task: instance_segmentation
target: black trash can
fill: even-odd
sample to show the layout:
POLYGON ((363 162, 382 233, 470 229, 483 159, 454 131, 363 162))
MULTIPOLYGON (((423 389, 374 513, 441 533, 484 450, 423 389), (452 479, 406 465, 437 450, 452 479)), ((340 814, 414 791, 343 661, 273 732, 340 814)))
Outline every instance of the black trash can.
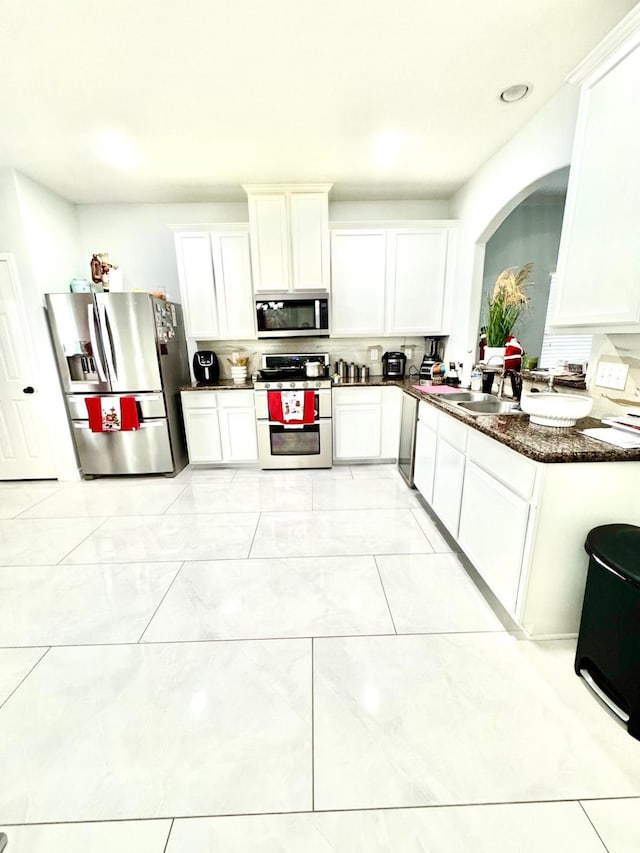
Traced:
POLYGON ((590 531, 585 542, 585 549, 590 556, 575 662, 575 670, 613 711, 626 723, 628 732, 635 738, 640 739, 640 527, 628 524, 612 524, 596 527, 590 531))

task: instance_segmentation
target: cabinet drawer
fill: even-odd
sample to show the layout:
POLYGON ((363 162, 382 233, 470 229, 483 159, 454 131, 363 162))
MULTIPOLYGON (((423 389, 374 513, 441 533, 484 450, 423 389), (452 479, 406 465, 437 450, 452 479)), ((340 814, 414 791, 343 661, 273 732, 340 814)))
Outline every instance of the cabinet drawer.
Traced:
POLYGON ((418 409, 418 419, 432 429, 437 431, 438 417, 438 411, 435 407, 424 401, 420 401, 418 409))
POLYGON ((187 410, 208 409, 217 407, 216 396, 216 391, 183 391, 181 394, 182 410, 187 410))
POLYGON ((449 444, 464 453, 466 449, 467 440, 467 436, 471 429, 461 422, 440 412, 438 414, 438 434, 447 440, 449 444))
POLYGON ((382 393, 384 389, 380 386, 372 387, 360 386, 362 387, 343 388, 334 388, 333 392, 334 398, 334 404, 358 404, 373 403, 382 404, 382 393))
POLYGON ((253 390, 245 389, 241 390, 229 390, 217 392, 217 398, 218 406, 222 408, 254 408, 254 394, 253 390))
POLYGON ((468 458, 474 462, 517 493, 526 498, 530 497, 533 491, 537 468, 536 463, 522 456, 509 448, 482 434, 472 430, 468 442, 468 458))

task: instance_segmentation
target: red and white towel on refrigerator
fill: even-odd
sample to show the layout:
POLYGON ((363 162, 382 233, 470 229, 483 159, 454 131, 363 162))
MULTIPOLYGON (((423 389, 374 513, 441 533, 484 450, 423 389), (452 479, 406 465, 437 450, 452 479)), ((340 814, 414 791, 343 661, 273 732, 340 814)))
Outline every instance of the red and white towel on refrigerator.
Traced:
POLYGON ((85 401, 88 414, 89 426, 92 432, 130 431, 139 429, 139 421, 136 402, 134 396, 125 396, 116 399, 110 398, 103 403, 103 399, 99 397, 86 397, 85 401))
POLYGON ((305 425, 314 423, 314 391, 310 390, 294 391, 267 391, 268 407, 270 420, 287 425, 305 425))

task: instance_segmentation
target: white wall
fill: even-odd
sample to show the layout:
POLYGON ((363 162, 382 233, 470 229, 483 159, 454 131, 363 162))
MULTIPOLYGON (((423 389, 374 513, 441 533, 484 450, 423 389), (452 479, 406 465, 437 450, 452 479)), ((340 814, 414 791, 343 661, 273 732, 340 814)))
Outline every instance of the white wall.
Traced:
POLYGON ((54 292, 68 292, 71 279, 75 277, 89 278, 89 268, 84 269, 80 254, 79 227, 76 207, 47 188, 25 176, 17 173, 16 182, 18 205, 26 242, 37 286, 41 293, 54 292))
POLYGON ((474 176, 451 200, 450 217, 459 220, 458 256, 452 307, 452 328, 446 357, 465 362, 474 357, 481 299, 485 243, 519 202, 533 191, 545 176, 568 165, 571 157, 579 94, 578 88, 565 85, 515 136, 483 165, 474 176))
POLYGON ((540 190, 522 202, 509 215, 486 244, 480 326, 487 316, 487 301, 492 293, 497 278, 502 271, 510 267, 519 267, 530 262, 534 265, 530 285, 527 290, 529 302, 516 329, 517 336, 527 355, 540 357, 550 284, 550 273, 555 272, 564 210, 565 194, 557 195, 540 190))
POLYGON ((42 294, 48 290, 68 289, 69 280, 75 275, 79 244, 75 207, 14 170, 0 171, 0 251, 13 253, 19 277, 24 308, 31 333, 38 373, 31 383, 37 388, 42 417, 46 424, 51 447, 51 453, 57 477, 62 480, 79 479, 78 467, 45 317, 42 294))
POLYGON ((171 225, 248 222, 248 205, 244 203, 220 203, 158 204, 132 204, 78 205, 82 253, 87 265, 82 277, 88 277, 90 260, 94 253, 108 253, 110 262, 121 268, 125 290, 163 290, 171 300, 180 301, 175 250, 171 225))
POLYGON ((449 200, 403 200, 369 201, 351 201, 329 202, 329 222, 416 220, 449 219, 449 200))

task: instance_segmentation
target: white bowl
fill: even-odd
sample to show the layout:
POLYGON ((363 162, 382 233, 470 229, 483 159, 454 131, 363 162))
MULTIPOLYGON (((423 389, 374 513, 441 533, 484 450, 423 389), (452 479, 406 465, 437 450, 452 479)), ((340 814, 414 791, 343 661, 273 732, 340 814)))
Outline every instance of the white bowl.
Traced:
POLYGON ((231 375, 234 383, 239 384, 246 382, 247 374, 247 366, 231 365, 231 375))
POLYGON ((542 392, 531 394, 522 394, 520 404, 522 410, 530 415, 530 421, 536 424, 554 427, 570 427, 576 424, 576 420, 586 417, 591 411, 593 404, 592 398, 588 396, 550 392, 542 392))

